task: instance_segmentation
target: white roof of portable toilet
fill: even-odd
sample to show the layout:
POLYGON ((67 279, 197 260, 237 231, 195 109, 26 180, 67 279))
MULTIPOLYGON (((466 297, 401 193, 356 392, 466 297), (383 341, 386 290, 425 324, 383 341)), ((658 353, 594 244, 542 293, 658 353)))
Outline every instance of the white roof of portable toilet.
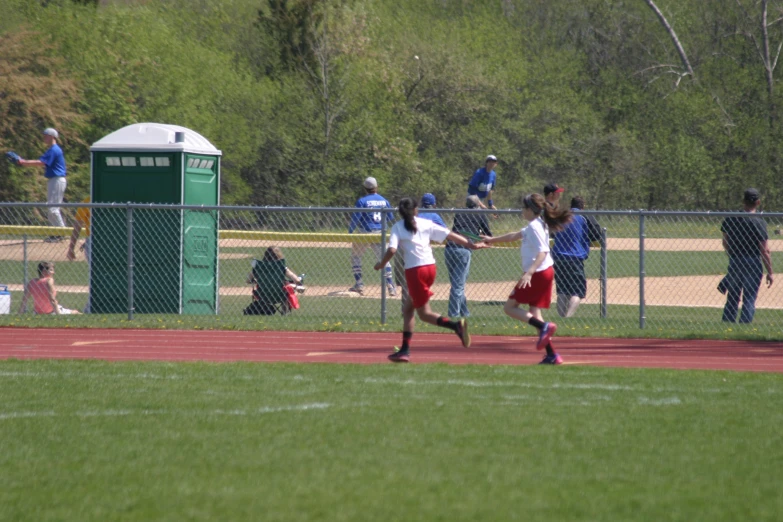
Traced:
POLYGON ((181 126, 157 123, 137 123, 122 128, 104 137, 92 145, 91 151, 123 151, 146 152, 168 152, 173 151, 212 155, 223 155, 219 150, 200 134, 192 130, 181 126), (184 141, 176 143, 176 135, 179 131, 184 133, 184 141))

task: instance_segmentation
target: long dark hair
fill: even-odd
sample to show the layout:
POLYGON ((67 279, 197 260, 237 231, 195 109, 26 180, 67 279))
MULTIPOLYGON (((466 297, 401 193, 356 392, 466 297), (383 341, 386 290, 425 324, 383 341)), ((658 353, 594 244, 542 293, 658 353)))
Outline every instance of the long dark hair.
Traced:
POLYGON ((263 260, 268 261, 275 261, 280 260, 285 258, 281 250, 276 246, 271 246, 266 249, 263 260))
POLYGON ((558 231, 563 229, 565 224, 571 222, 573 215, 569 209, 560 210, 548 204, 544 196, 534 193, 526 196, 523 201, 524 208, 530 209, 537 216, 541 216, 549 228, 554 231, 558 231))
POLYGON ((398 211, 404 221, 405 229, 413 233, 417 233, 417 228, 415 220, 415 210, 418 206, 416 201, 410 198, 403 198, 398 205, 398 211))

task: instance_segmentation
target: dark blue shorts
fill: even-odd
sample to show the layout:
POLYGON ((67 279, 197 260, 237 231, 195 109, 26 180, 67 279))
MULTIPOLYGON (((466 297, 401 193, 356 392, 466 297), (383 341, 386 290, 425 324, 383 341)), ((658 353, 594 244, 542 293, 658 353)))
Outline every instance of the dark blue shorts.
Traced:
POLYGON ((584 268, 584 260, 578 258, 568 257, 553 257, 554 261, 556 292, 559 295, 576 296, 583 299, 586 295, 586 278, 584 268))

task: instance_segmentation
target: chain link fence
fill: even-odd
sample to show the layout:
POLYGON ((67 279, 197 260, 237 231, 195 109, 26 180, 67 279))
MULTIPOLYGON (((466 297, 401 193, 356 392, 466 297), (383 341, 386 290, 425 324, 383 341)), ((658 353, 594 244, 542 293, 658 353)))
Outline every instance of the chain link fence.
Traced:
MULTIPOLYGON (((388 227, 380 234, 348 234, 348 222, 356 209, 320 208, 214 207, 126 204, 60 204, 69 227, 55 228, 47 225, 47 204, 0 203, 0 312, 0 324, 7 324, 13 314, 46 311, 46 299, 30 295, 22 311, 24 287, 37 278, 40 263, 53 263, 57 302, 64 308, 113 321, 153 315, 194 315, 245 318, 252 329, 254 316, 264 315, 268 327, 294 324, 308 330, 323 324, 376 324, 399 321, 403 290, 399 273, 390 287, 385 272, 372 269, 388 240, 388 227), (268 270, 277 257, 286 269, 268 270), (257 304, 272 294, 273 308, 257 304), (362 293, 351 291, 361 276, 362 293)), ((577 330, 597 335, 613 331, 704 333, 746 328, 778 336, 783 330, 783 280, 769 288, 762 281, 750 326, 723 322, 726 303, 746 275, 756 278, 756 268, 733 267, 733 275, 726 280, 729 259, 721 242, 728 218, 748 237, 752 215, 744 213, 657 212, 645 211, 584 211, 598 222, 601 236, 593 240, 584 267, 586 290, 577 307, 571 294, 579 279, 579 262, 559 271, 558 287, 569 295, 555 296, 545 318, 557 321, 564 335, 577 330)), ((506 244, 470 253, 441 245, 434 246, 438 269, 432 305, 436 312, 469 315, 474 325, 513 330, 519 324, 505 317, 501 307, 521 274, 519 245, 506 244), (463 305, 453 287, 467 270, 463 305)), ((433 209, 450 228, 457 214, 484 218, 493 236, 517 230, 525 224, 518 210, 433 209)), ((763 213, 760 227, 768 234, 773 267, 783 267, 783 213, 763 213)), ((744 319, 742 305, 732 312, 737 321, 744 319)))

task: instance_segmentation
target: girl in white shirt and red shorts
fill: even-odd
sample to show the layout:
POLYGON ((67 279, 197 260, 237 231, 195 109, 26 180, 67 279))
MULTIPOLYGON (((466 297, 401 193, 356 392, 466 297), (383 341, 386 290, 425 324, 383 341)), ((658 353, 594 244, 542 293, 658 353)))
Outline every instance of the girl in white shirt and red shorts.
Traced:
POLYGON ((504 312, 513 318, 530 324, 540 330, 536 346, 538 350, 546 349, 546 355, 540 364, 562 365, 563 360, 554 350, 550 341, 557 328, 556 323, 543 321, 542 310, 550 307, 554 275, 553 262, 549 246, 549 230, 561 230, 572 218, 571 210, 558 210, 546 204, 545 198, 539 194, 530 194, 523 200, 523 218, 529 222, 528 226, 518 231, 495 237, 482 237, 483 241, 487 244, 517 241, 521 240, 521 253, 523 273, 504 306, 504 312), (529 305, 529 311, 520 308, 521 305, 529 305))
POLYGON ((387 357, 393 362, 410 362, 410 343, 415 325, 415 311, 421 320, 430 324, 453 330, 466 348, 470 346, 470 339, 467 320, 463 318, 455 321, 435 313, 430 309, 429 300, 433 294, 431 288, 435 281, 437 271, 434 257, 430 245, 430 241, 443 242, 447 239, 473 250, 484 247, 483 243, 473 244, 464 237, 426 219, 417 218, 418 210, 416 200, 405 198, 399 202, 398 210, 403 220, 398 222, 392 227, 388 248, 382 259, 374 266, 374 270, 380 270, 393 258, 398 248, 402 251, 409 296, 403 307, 403 339, 401 349, 387 357))

